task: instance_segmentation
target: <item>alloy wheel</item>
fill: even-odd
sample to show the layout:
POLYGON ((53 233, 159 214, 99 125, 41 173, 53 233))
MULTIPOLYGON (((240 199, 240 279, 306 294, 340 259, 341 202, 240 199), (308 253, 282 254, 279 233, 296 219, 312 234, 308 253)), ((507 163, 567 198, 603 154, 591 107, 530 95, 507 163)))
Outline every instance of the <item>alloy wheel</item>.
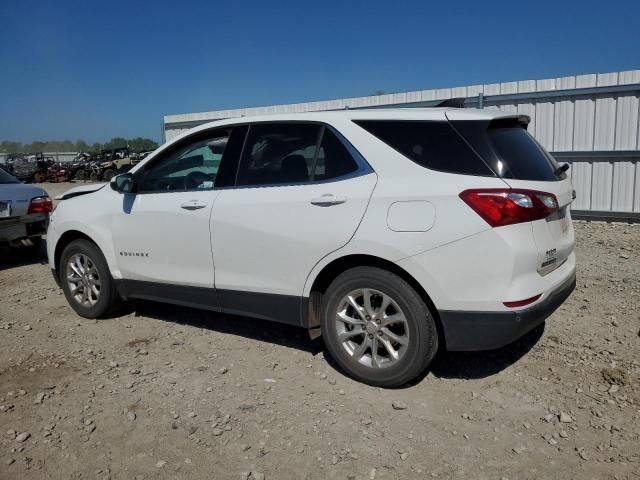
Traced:
POLYGON ((101 289, 101 283, 99 274, 95 262, 88 256, 82 253, 78 253, 71 256, 67 264, 66 274, 70 295, 79 304, 86 307, 92 307, 97 303, 100 297, 101 289))
POLYGON ((409 344, 409 331, 407 319, 398 304, 391 296, 378 290, 367 288, 362 288, 349 292, 339 303, 335 318, 337 333, 339 342, 352 359, 363 365, 373 368, 385 368, 395 364, 403 357, 409 344))

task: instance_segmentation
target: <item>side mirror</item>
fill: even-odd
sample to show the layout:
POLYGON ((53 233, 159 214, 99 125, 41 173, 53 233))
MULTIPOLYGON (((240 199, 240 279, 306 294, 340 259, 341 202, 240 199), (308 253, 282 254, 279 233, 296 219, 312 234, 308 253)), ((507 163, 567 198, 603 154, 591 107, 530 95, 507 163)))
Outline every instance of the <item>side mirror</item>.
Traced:
POLYGON ((133 174, 129 173, 123 173, 112 178, 110 185, 113 190, 120 193, 133 193, 135 184, 133 174))

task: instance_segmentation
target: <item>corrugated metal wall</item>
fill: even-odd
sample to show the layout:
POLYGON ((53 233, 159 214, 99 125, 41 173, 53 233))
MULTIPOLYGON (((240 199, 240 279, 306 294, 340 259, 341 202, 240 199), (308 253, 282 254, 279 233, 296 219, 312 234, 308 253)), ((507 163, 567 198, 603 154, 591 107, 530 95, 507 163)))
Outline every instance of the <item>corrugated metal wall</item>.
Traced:
POLYGON ((275 113, 288 113, 343 109, 432 106, 438 102, 451 98, 465 97, 468 105, 526 114, 532 119, 528 129, 544 146, 561 160, 571 164, 570 174, 577 193, 574 210, 592 212, 632 213, 640 218, 640 173, 637 168, 640 157, 640 70, 582 75, 549 79, 516 81, 496 84, 477 85, 294 104, 164 116, 164 135, 167 141, 197 125, 217 119, 275 113))

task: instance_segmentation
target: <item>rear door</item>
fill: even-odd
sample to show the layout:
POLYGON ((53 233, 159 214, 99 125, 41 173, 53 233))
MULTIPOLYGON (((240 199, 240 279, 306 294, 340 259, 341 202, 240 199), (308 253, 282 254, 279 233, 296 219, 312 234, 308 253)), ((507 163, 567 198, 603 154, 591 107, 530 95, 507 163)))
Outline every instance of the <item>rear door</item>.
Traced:
POLYGON ((212 239, 216 274, 215 283, 223 310, 257 313, 275 320, 289 322, 288 314, 295 318, 295 307, 288 311, 278 308, 286 298, 290 297, 290 305, 298 305, 308 273, 319 260, 347 243, 354 234, 365 211, 377 177, 355 151, 332 129, 318 123, 267 123, 250 125, 234 187, 221 189, 212 214, 212 239))
POLYGON ((455 128, 476 148, 496 174, 502 178, 511 188, 520 188, 540 191, 554 194, 558 202, 559 210, 545 219, 532 222, 532 231, 538 251, 538 262, 537 269, 540 274, 544 275, 554 270, 562 264, 574 250, 575 239, 570 214, 570 205, 574 197, 574 189, 567 174, 558 170, 559 166, 555 160, 526 130, 526 118, 505 118, 486 122, 451 121, 455 128))

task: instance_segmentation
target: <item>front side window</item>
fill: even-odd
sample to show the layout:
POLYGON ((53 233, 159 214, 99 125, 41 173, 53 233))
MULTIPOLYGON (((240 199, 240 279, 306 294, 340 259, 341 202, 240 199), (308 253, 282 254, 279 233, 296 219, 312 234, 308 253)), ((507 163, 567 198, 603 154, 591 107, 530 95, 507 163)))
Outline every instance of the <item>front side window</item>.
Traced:
POLYGON ((316 124, 292 123, 294 124, 275 123, 251 125, 238 171, 236 186, 281 185, 306 183, 326 181, 343 177, 358 170, 358 164, 340 140, 329 128, 316 124))
POLYGON ((220 165, 231 131, 221 130, 200 135, 182 144, 173 147, 142 172, 137 192, 187 191, 192 190, 213 190, 220 165))

